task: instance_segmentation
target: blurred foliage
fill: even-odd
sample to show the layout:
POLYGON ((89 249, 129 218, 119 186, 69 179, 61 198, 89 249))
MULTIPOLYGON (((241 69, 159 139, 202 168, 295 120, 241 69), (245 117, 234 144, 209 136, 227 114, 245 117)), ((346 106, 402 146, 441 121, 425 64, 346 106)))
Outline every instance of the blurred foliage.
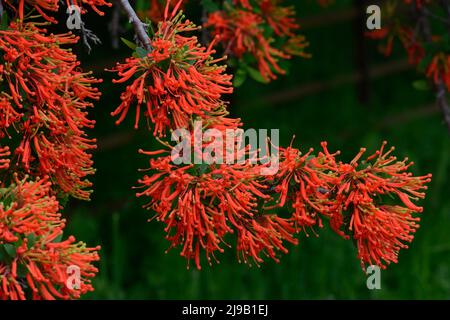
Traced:
MULTIPOLYGON (((185 261, 175 249, 165 254, 168 244, 164 237, 163 226, 156 221, 146 222, 153 214, 141 208, 145 199, 136 199, 132 187, 141 175, 136 168, 146 168, 148 159, 137 153, 138 148, 155 149, 159 146, 145 129, 132 130, 132 119, 117 128, 109 114, 119 102, 119 87, 111 84, 110 74, 99 71, 98 65, 110 67, 119 59, 123 59, 130 50, 124 45, 116 53, 110 48, 108 32, 105 27, 109 20, 107 16, 103 18, 94 17, 88 20, 88 26, 99 34, 104 43, 89 56, 79 51, 85 67, 95 69, 104 79, 102 86, 103 97, 92 112, 98 126, 90 134, 98 138, 100 148, 94 155, 97 172, 93 180, 96 189, 90 203, 72 201, 67 205, 68 232, 92 245, 102 244, 100 271, 94 283, 96 291, 85 297, 89 299, 354 299, 358 298, 405 299, 450 299, 450 196, 450 139, 438 113, 426 112, 421 116, 413 116, 420 110, 434 103, 434 98, 429 91, 416 90, 412 83, 421 77, 413 70, 389 75, 371 80, 369 102, 365 104, 358 103, 358 92, 355 84, 341 86, 286 102, 273 104, 267 98, 282 91, 317 81, 333 79, 338 75, 356 72, 354 27, 352 20, 302 31, 311 43, 309 51, 314 55, 311 59, 298 59, 291 61, 288 75, 268 85, 247 81, 237 90, 231 99, 231 114, 242 118, 247 128, 280 128, 281 144, 289 144, 295 133, 294 145, 304 150, 310 147, 318 148, 321 141, 329 141, 330 150, 341 149, 343 160, 350 160, 363 145, 370 151, 376 150, 384 139, 395 146, 398 157, 407 156, 416 163, 412 169, 417 174, 433 173, 434 177, 425 200, 421 226, 410 248, 402 251, 397 265, 392 265, 382 272, 382 289, 371 291, 366 288, 366 278, 360 267, 352 242, 343 240, 326 228, 317 231, 320 237, 311 232, 308 239, 301 234, 299 247, 289 246, 290 252, 282 258, 280 264, 270 261, 258 268, 239 264, 232 248, 220 257, 221 263, 210 267, 205 265, 201 271, 187 270, 185 261), (115 147, 101 148, 112 140, 118 142, 115 147), (121 136, 130 137, 126 143, 118 143, 121 136)), ((325 9, 321 8, 313 1, 295 2, 300 18, 348 8, 350 1, 342 1, 325 9)), ((377 43, 368 40, 367 61, 372 66, 387 63, 386 59, 377 52, 377 43)), ((397 49, 389 60, 404 58, 402 50, 397 49)), ((201 19, 198 15, 191 18, 195 21, 201 19)))

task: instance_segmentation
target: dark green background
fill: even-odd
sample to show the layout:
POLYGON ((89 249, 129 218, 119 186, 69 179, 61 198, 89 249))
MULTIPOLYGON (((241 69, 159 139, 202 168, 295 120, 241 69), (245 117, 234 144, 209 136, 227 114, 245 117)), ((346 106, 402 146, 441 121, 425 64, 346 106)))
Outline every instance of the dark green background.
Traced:
MULTIPOLYGON (((221 263, 210 267, 205 263, 202 271, 186 270, 186 263, 177 249, 165 254, 168 243, 164 238, 163 225, 155 221, 147 223, 152 214, 141 208, 145 200, 136 198, 132 187, 141 175, 136 169, 147 167, 147 158, 137 153, 138 148, 153 149, 159 147, 145 128, 136 131, 132 129, 133 117, 117 128, 109 114, 118 104, 121 87, 111 84, 111 74, 101 70, 113 67, 114 63, 130 53, 124 45, 117 51, 112 50, 106 25, 110 19, 89 15, 88 24, 102 38, 104 45, 95 48, 90 57, 77 48, 85 69, 92 69, 105 80, 101 86, 102 98, 91 113, 98 126, 89 134, 99 139, 99 147, 94 156, 97 172, 93 179, 95 190, 91 202, 70 201, 64 211, 68 219, 67 234, 71 233, 91 246, 102 245, 100 271, 94 281, 95 291, 85 297, 92 299, 334 299, 374 298, 392 299, 423 298, 450 298, 450 186, 448 179, 450 172, 450 140, 437 109, 433 107, 434 96, 431 92, 414 90, 412 82, 423 77, 412 68, 369 80, 369 100, 362 104, 358 98, 358 86, 354 83, 344 83, 319 92, 271 103, 267 98, 286 90, 298 92, 296 88, 318 82, 326 83, 341 76, 357 72, 354 22, 350 20, 330 24, 323 18, 324 25, 302 30, 311 43, 309 50, 313 59, 293 59, 287 75, 269 85, 248 81, 232 96, 232 114, 242 118, 247 128, 280 128, 281 144, 287 145, 296 134, 294 145, 304 150, 313 147, 318 148, 321 141, 328 141, 331 150, 342 150, 342 160, 350 160, 362 146, 374 152, 384 139, 395 146, 398 157, 407 156, 416 163, 412 169, 415 174, 433 173, 434 177, 425 200, 421 226, 410 248, 401 252, 399 262, 381 273, 382 290, 369 291, 366 287, 366 278, 360 267, 353 244, 340 238, 326 227, 319 230, 320 237, 300 235, 300 245, 289 246, 290 252, 282 257, 280 265, 269 260, 259 268, 238 264, 234 247, 220 257, 221 263)), ((295 1, 300 20, 323 14, 334 15, 350 8, 350 1, 342 1, 324 10, 311 1, 295 1)), ((381 65, 405 58, 403 50, 397 44, 393 57, 385 58, 377 50, 377 42, 368 40, 365 60, 375 71, 381 65)), ((193 9, 192 19, 198 22, 197 10, 193 9)), ((129 29, 127 39, 133 38, 129 29)))

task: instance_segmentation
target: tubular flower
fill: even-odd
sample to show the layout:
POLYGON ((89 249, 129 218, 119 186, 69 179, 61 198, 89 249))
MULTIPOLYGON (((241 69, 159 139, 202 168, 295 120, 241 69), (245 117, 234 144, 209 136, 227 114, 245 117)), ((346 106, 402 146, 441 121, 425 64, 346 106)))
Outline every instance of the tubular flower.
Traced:
POLYGON ((303 155, 299 150, 291 147, 285 148, 280 148, 280 167, 278 172, 272 181, 275 185, 274 190, 278 195, 277 206, 284 207, 287 202, 293 210, 291 219, 294 223, 297 230, 317 225, 322 228, 322 220, 319 214, 326 215, 330 214, 332 206, 328 197, 329 191, 336 182, 335 176, 329 173, 329 169, 335 162, 334 156, 340 153, 331 154, 328 152, 325 141, 322 145, 325 152, 321 152, 316 156, 312 156, 313 148, 303 155))
POLYGON ((232 93, 231 76, 224 74, 225 66, 219 66, 215 64, 222 59, 215 60, 211 55, 215 52, 212 48, 213 43, 207 48, 201 47, 196 37, 187 37, 182 34, 188 31, 197 30, 197 27, 188 20, 183 20, 183 16, 181 11, 176 14, 177 7, 175 7, 170 19, 166 8, 165 20, 159 23, 157 30, 151 42, 152 50, 139 57, 128 58, 125 63, 119 63, 113 71, 117 72, 120 77, 115 83, 125 82, 133 78, 132 82, 121 95, 122 104, 111 114, 120 118, 115 123, 120 124, 126 116, 132 104, 136 104, 135 128, 137 128, 140 117, 142 105, 146 106, 143 113, 154 126, 153 135, 158 136, 164 136, 167 129, 186 128, 193 117, 199 117, 206 120, 219 115, 225 104, 220 95, 232 93))
POLYGON ((284 70, 280 66, 279 59, 290 59, 292 55, 306 57, 310 56, 303 51, 308 45, 303 36, 294 34, 299 27, 295 20, 295 13, 292 7, 283 7, 279 5, 280 0, 261 0, 256 1, 257 9, 251 5, 246 1, 235 1, 236 7, 226 6, 223 11, 217 11, 210 14, 204 26, 212 29, 212 33, 219 38, 220 42, 224 48, 226 54, 231 54, 239 59, 245 58, 246 62, 254 63, 243 56, 249 54, 255 60, 260 73, 264 80, 269 81, 276 78, 276 74, 285 74, 284 70), (281 45, 274 45, 275 40, 271 36, 267 36, 267 30, 270 30, 281 41, 281 45))
POLYGON ((89 99, 99 100, 100 93, 92 86, 101 81, 91 77, 89 73, 80 72, 78 61, 71 51, 60 46, 77 42, 77 38, 71 34, 47 35, 43 29, 39 29, 32 24, 20 24, 12 23, 8 29, 0 31, 0 85, 2 89, 0 96, 1 109, 0 114, 0 139, 14 137, 20 141, 17 147, 11 150, 15 156, 14 169, 39 176, 49 175, 64 192, 81 199, 89 199, 90 191, 83 190, 92 184, 85 180, 86 176, 93 173, 91 155, 87 152, 95 147, 95 139, 88 139, 83 128, 92 128, 95 122, 87 118, 87 109, 93 106, 89 99))
MULTIPOLYGON (((132 103, 137 103, 135 127, 138 127, 142 104, 148 106, 143 113, 154 125, 154 136, 163 136, 168 128, 172 130, 172 138, 181 138, 176 147, 161 141, 168 149, 140 153, 150 156, 148 173, 139 180, 137 197, 146 197, 148 201, 144 208, 154 211, 156 219, 164 224, 170 248, 181 247, 181 255, 200 269, 203 252, 208 263, 217 260, 216 252, 223 252, 231 233, 235 235, 238 261, 259 265, 266 256, 278 262, 278 253, 287 253, 287 243, 298 244, 293 235, 309 227, 322 226, 322 220, 328 220, 331 228, 344 239, 355 239, 361 264, 374 263, 382 266, 397 261, 398 251, 411 241, 419 220, 411 214, 423 210, 412 202, 424 197, 424 191, 431 176, 414 177, 408 171, 411 163, 397 160, 382 148, 364 161, 359 162, 364 149, 349 163, 338 162, 336 158, 339 152, 330 153, 325 142, 316 156, 311 149, 305 154, 292 147, 278 148, 277 171, 272 171, 273 154, 259 158, 252 147, 220 142, 218 137, 228 137, 228 129, 239 129, 242 125, 239 119, 230 119, 221 95, 231 92, 230 77, 223 74, 224 68, 214 64, 212 45, 206 49, 197 44, 197 39, 184 37, 181 32, 198 29, 192 23, 183 20, 182 13, 176 14, 181 1, 172 9, 167 2, 164 17, 151 41, 151 51, 136 47, 134 55, 114 70, 121 78, 115 82, 133 81, 122 95, 122 103, 112 114, 119 117, 117 123, 123 122, 132 103), (386 196, 394 196, 399 202, 395 205, 378 203, 386 196), (278 216, 270 210, 284 208, 284 216, 278 216), (212 138, 198 137, 197 119, 201 122, 200 133, 212 138), (216 129, 219 136, 206 134, 209 129, 216 129), (230 149, 234 152, 231 161, 228 156, 230 149)), ((276 33, 289 35, 294 47, 305 41, 290 32, 296 28, 289 10, 281 10, 276 18, 271 16, 278 1, 237 1, 233 2, 242 8, 230 8, 210 14, 207 26, 212 26, 217 37, 225 46, 227 51, 239 57, 251 52, 258 62, 261 75, 272 80, 276 72, 282 73, 277 58, 286 57, 286 53, 270 47, 270 41, 264 38, 264 27, 271 26, 276 33), (272 22, 266 24, 268 18, 250 11, 255 3, 262 5, 272 22)))
POLYGON ((431 3, 431 0, 403 0, 405 4, 412 5, 410 4, 414 4, 419 8, 421 8, 423 5, 431 3))
POLYGON ((418 227, 417 223, 419 219, 412 216, 413 213, 422 212, 422 208, 412 202, 425 197, 426 184, 430 181, 431 175, 415 177, 406 170, 414 163, 407 163, 407 159, 399 161, 391 154, 394 148, 384 152, 385 142, 381 149, 364 161, 358 162, 365 150, 363 148, 350 164, 337 164, 336 171, 340 181, 338 187, 333 191, 335 195, 338 214, 343 216, 341 220, 346 222, 346 226, 356 242, 358 249, 358 256, 363 264, 375 264, 383 268, 392 262, 396 263, 399 250, 407 247, 403 242, 412 242, 413 234, 418 227), (378 203, 386 196, 396 197, 402 205, 382 205, 378 203))
POLYGON ((274 31, 276 35, 281 36, 295 36, 295 31, 300 27, 296 20, 295 15, 295 11, 293 7, 283 7, 279 6, 280 0, 260 0, 259 4, 262 14, 262 15, 274 31))
MULTIPOLYGON (((141 18, 147 18, 151 21, 157 23, 160 21, 164 20, 165 4, 168 2, 164 0, 150 0, 150 4, 143 4, 146 6, 143 8, 138 8, 137 13, 141 18)), ((169 10, 174 10, 172 9, 176 6, 176 2, 173 4, 169 2, 169 10)), ((181 4, 180 8, 184 8, 184 4, 185 3, 181 4)))
POLYGON ((277 252, 288 253, 288 249, 285 247, 284 240, 297 246, 298 240, 294 238, 295 229, 290 221, 274 215, 258 215, 245 223, 242 227, 238 228, 237 243, 237 247, 239 262, 249 263, 247 258, 251 257, 256 264, 258 265, 264 261, 261 257, 261 253, 277 262, 281 261, 277 257, 277 252))
POLYGON ((243 55, 248 52, 256 59, 259 71, 264 79, 268 81, 272 79, 276 79, 276 73, 283 74, 286 72, 279 66, 279 59, 290 59, 289 55, 271 46, 272 39, 266 39, 264 35, 264 31, 262 26, 264 21, 261 17, 254 13, 238 9, 226 11, 218 11, 210 14, 206 27, 213 27, 213 35, 217 36, 223 45, 226 53, 231 53, 241 59, 243 55))
POLYGON ((378 30, 373 30, 366 33, 367 36, 373 39, 386 39, 386 43, 381 46, 381 50, 384 55, 388 56, 392 54, 394 40, 397 36, 400 41, 408 56, 408 60, 410 64, 416 65, 424 58, 425 54, 424 49, 420 42, 416 38, 412 29, 407 27, 396 25, 398 24, 392 24, 378 30))
MULTIPOLYGON (((45 19, 50 22, 56 23, 57 21, 52 17, 47 14, 48 11, 57 12, 60 4, 58 0, 4 0, 5 3, 15 12, 21 22, 27 14, 27 9, 34 9, 45 19)), ((84 5, 88 5, 96 12, 100 15, 104 15, 104 13, 97 8, 100 6, 106 6, 111 7, 112 4, 107 2, 104 0, 66 0, 67 6, 77 6, 81 9, 81 13, 85 13, 84 5)))
POLYGON ((264 191, 267 187, 263 183, 260 173, 262 165, 251 164, 249 160, 239 163, 230 165, 224 164, 200 164, 174 165, 173 160, 173 155, 161 155, 169 151, 162 150, 154 152, 141 152, 148 155, 160 155, 150 160, 150 169, 154 173, 150 176, 145 176, 139 180, 140 187, 145 189, 138 193, 138 197, 150 197, 150 202, 144 207, 156 211, 156 219, 166 225, 167 238, 171 243, 171 247, 182 246, 181 255, 189 260, 193 259, 200 270, 200 250, 205 250, 207 262, 211 264, 212 258, 217 261, 215 252, 223 252, 221 245, 224 241, 224 236, 237 230, 238 244, 238 250, 243 260, 247 263, 247 257, 251 256, 257 264, 262 261, 260 254, 264 254, 276 260, 276 250, 286 251, 282 241, 296 242, 292 237, 293 228, 291 223, 275 217, 261 217, 257 207, 271 198, 264 191))
POLYGON ((0 147, 0 169, 5 169, 9 168, 10 159, 8 158, 10 155, 9 147, 7 146, 3 147, 0 147))
POLYGON ((51 194, 51 185, 47 178, 31 182, 16 179, 15 183, 1 191, 0 214, 0 299, 24 300, 29 299, 70 299, 79 297, 92 289, 90 278, 94 277, 97 270, 91 263, 99 259, 96 251, 101 248, 88 248, 82 243, 75 243, 75 239, 71 235, 66 241, 60 241, 65 222, 60 218, 58 201, 51 194), (74 269, 79 271, 79 276, 72 284, 71 273, 74 269))
POLYGON ((434 56, 426 71, 426 76, 432 80, 436 84, 442 80, 446 86, 448 91, 450 91, 450 55, 442 53, 439 53, 434 56))

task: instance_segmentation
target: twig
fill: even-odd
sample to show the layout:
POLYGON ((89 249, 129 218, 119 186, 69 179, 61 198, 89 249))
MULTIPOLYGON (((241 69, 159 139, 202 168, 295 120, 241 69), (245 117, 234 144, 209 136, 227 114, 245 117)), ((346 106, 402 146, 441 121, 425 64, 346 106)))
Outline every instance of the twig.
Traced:
POLYGON ((101 41, 96 34, 95 34, 89 29, 85 28, 85 24, 82 20, 81 23, 81 32, 82 42, 85 47, 89 55, 92 49, 90 43, 97 45, 101 44, 101 41))
POLYGON ((133 26, 135 30, 135 32, 139 40, 144 47, 148 52, 152 49, 151 45, 151 41, 145 29, 144 24, 139 18, 133 8, 130 4, 128 0, 119 0, 119 2, 122 7, 126 13, 129 19, 129 21, 133 26))
MULTIPOLYGON (((445 123, 447 127, 449 134, 450 132, 450 106, 448 102, 447 95, 447 89, 443 80, 441 76, 437 80, 435 85, 436 95, 436 103, 441 111, 443 115, 445 123)), ((418 24, 424 40, 428 43, 432 43, 432 36, 431 27, 429 22, 428 17, 423 8, 419 8, 416 4, 416 10, 418 14, 418 24)), ((450 14, 450 10, 448 10, 449 16, 450 14)), ((446 7, 445 1, 443 3, 446 7)))
POLYGON ((119 47, 119 34, 123 31, 120 25, 120 5, 118 4, 118 0, 115 0, 112 15, 111 20, 108 26, 108 28, 111 33, 111 44, 114 49, 118 49, 119 47))
POLYGON ((202 12, 202 21, 203 27, 202 25, 201 40, 202 44, 206 46, 210 41, 210 36, 208 30, 204 26, 208 20, 208 11, 205 9, 203 9, 202 12))
POLYGON ((435 86, 437 87, 436 100, 437 104, 441 111, 444 117, 444 120, 447 126, 447 128, 450 134, 450 107, 448 103, 447 94, 447 90, 445 85, 441 78, 439 81, 437 85, 435 86))

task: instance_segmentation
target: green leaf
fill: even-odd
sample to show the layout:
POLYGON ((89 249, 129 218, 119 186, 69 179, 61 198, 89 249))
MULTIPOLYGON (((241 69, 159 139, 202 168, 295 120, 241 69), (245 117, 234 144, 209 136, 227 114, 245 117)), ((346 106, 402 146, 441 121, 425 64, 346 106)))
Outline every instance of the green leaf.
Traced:
POLYGON ((135 43, 128 40, 122 37, 120 38, 123 43, 128 47, 133 50, 136 50, 137 46, 135 43))
POLYGON ((56 237, 55 238, 52 242, 54 243, 58 243, 62 241, 63 236, 63 232, 62 232, 56 237))
POLYGON ((147 56, 148 52, 144 48, 140 47, 136 47, 136 50, 135 51, 137 55, 139 58, 143 58, 147 56))
POLYGON ((37 238, 35 234, 33 233, 31 233, 27 235, 27 241, 28 239, 27 245, 28 249, 32 248, 36 242, 37 238))
POLYGON ((417 80, 413 82, 412 85, 416 90, 421 91, 429 91, 430 89, 428 82, 425 80, 417 80))
POLYGON ((20 264, 20 262, 17 266, 17 273, 18 277, 23 278, 25 278, 28 272, 29 272, 27 267, 23 264, 20 264))
POLYGON ((201 3, 203 7, 208 13, 220 10, 220 9, 217 3, 216 3, 212 0, 201 0, 201 3))
POLYGON ((16 247, 12 244, 6 243, 8 244, 3 244, 3 247, 8 255, 10 256, 8 257, 15 258, 16 254, 16 247))
POLYGON ((9 21, 8 16, 6 12, 7 11, 4 11, 1 17, 1 22, 0 29, 2 30, 6 30, 9 24, 9 21))
POLYGON ((269 81, 263 77, 259 71, 249 66, 245 67, 247 68, 248 74, 249 74, 251 78, 258 82, 262 83, 267 84, 269 81))
POLYGON ((239 68, 234 76, 233 82, 233 86, 235 87, 239 87, 244 83, 247 78, 247 72, 245 69, 241 68, 240 69, 239 68))

